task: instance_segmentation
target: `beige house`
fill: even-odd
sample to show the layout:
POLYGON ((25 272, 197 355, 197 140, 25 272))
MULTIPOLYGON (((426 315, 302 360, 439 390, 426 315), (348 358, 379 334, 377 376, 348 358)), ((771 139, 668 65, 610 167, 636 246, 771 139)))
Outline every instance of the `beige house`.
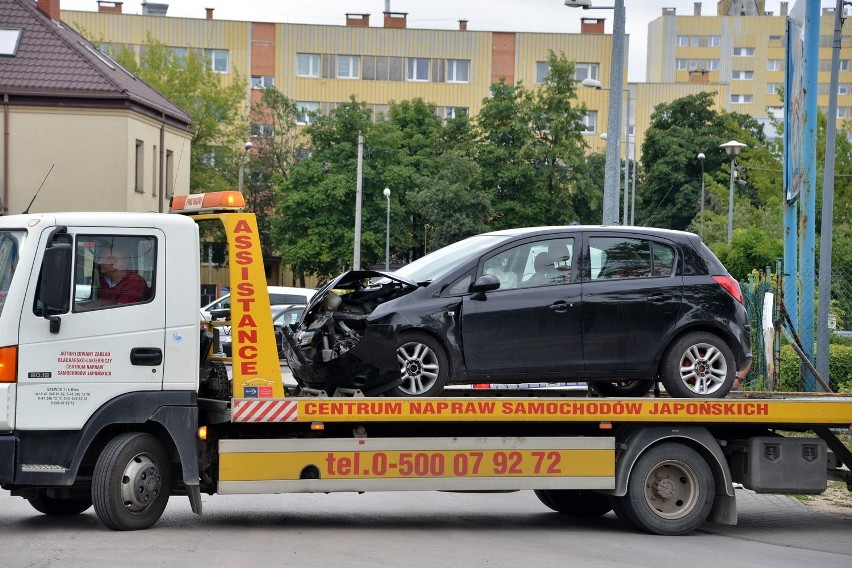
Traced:
POLYGON ((165 211, 172 193, 185 194, 189 192, 191 131, 189 115, 107 56, 60 20, 59 0, 0 0, 0 99, 4 137, 0 138, 0 182, 2 186, 2 215, 23 212, 44 182, 29 212, 66 211, 165 211))

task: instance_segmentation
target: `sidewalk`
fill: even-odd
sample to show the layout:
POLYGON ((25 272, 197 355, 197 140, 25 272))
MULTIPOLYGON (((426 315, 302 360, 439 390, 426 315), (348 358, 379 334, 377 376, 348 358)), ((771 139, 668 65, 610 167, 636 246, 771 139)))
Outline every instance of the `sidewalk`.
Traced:
POLYGON ((850 566, 852 566, 852 520, 839 518, 813 511, 798 500, 790 496, 757 494, 747 489, 736 489, 738 512, 738 524, 734 526, 706 523, 698 530, 704 532, 752 541, 787 546, 793 548, 829 552, 850 556, 850 566))

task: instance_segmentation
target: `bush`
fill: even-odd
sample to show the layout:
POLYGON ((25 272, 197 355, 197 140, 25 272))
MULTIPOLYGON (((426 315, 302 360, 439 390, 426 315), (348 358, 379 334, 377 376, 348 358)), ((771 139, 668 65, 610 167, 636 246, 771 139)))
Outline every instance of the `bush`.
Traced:
MULTIPOLYGON (((829 367, 830 371, 829 384, 834 392, 847 393, 852 393, 852 345, 830 344, 829 349, 829 367)), ((800 373, 800 360, 789 344, 781 348, 780 359, 780 371, 778 383, 775 390, 795 392, 805 390, 800 373)))

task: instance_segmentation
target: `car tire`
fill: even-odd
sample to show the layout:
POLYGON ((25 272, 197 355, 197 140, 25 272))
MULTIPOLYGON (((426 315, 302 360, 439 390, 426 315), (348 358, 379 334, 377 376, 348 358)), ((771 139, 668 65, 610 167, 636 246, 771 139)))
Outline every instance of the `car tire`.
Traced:
POLYGON ((683 336, 671 345, 664 357, 660 375, 661 381, 670 396, 680 398, 722 398, 731 390, 736 377, 736 363, 731 348, 719 337, 709 332, 694 332, 683 336))
POLYGON ((589 383, 589 388, 598 395, 605 397, 642 397, 652 389, 654 384, 654 380, 629 380, 625 381, 597 381, 589 383))
POLYGON ((436 395, 442 391, 447 384, 449 367, 447 354, 441 344, 432 336, 422 332, 414 332, 401 335, 396 351, 399 364, 402 383, 391 390, 389 394, 405 397, 427 397, 436 395))

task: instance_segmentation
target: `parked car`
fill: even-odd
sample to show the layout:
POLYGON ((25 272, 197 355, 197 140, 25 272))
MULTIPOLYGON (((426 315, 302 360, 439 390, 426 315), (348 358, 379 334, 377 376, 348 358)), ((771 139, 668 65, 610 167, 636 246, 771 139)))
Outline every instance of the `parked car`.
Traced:
MULTIPOLYGON (((270 305, 283 305, 306 304, 313 296, 317 290, 308 288, 267 286, 270 300, 270 305)), ((201 319, 208 322, 211 318, 211 311, 230 308, 230 292, 201 308, 201 319)))
MULTIPOLYGON (((284 336, 282 329, 282 325, 295 325, 298 321, 301 314, 304 309, 305 303, 294 305, 272 305, 271 308, 276 344, 278 347, 278 353, 279 359, 284 358, 284 347, 285 343, 284 336)), ((233 357, 231 329, 228 325, 221 328, 219 339, 221 350, 226 357, 233 357)))
POLYGON ((474 236, 431 253, 392 273, 357 271, 344 273, 319 290, 306 308, 296 332, 297 351, 287 350, 291 368, 300 385, 332 392, 341 387, 356 388, 367 394, 385 393, 406 396, 437 395, 448 384, 586 381, 602 395, 640 396, 648 392, 658 377, 671 397, 725 397, 739 374, 742 378, 751 366, 750 326, 739 285, 696 234, 639 227, 575 226, 513 229, 474 236))

